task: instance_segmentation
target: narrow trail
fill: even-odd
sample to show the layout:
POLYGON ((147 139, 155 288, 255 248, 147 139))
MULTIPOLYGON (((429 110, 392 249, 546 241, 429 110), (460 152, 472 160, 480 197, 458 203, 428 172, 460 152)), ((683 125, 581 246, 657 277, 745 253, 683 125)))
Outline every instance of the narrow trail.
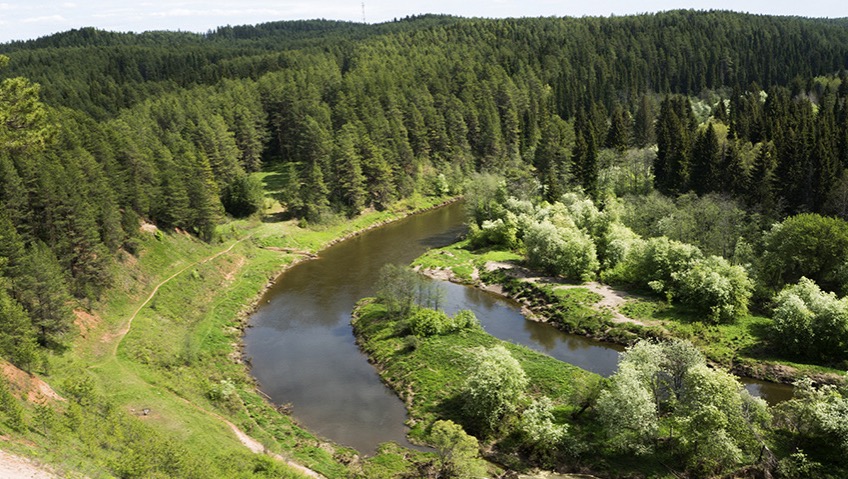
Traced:
POLYGON ((226 424, 233 432, 242 444, 253 452, 259 454, 266 454, 275 459, 284 463, 290 467, 307 476, 319 479, 326 479, 324 476, 306 467, 279 454, 268 451, 262 443, 245 433, 229 420, 214 412, 203 408, 196 404, 191 402, 184 398, 178 397, 182 402, 195 409, 226 424))
MULTIPOLYGON (((283 462, 290 467, 307 476, 319 479, 326 479, 322 475, 294 461, 269 451, 258 441, 239 429, 235 424, 217 413, 208 410, 182 397, 174 395, 180 400, 189 406, 227 425, 242 444, 253 452, 259 454, 267 454, 276 460, 283 462)), ((189 269, 196 266, 207 263, 229 252, 237 245, 250 238, 251 234, 238 240, 227 248, 204 259, 189 264, 156 285, 147 298, 128 319, 123 327, 117 332, 105 335, 102 340, 105 342, 114 341, 114 345, 111 352, 111 357, 116 359, 118 348, 131 329, 133 321, 155 296, 161 287, 189 269)))
POLYGON ((106 342, 116 340, 111 355, 115 356, 120 345, 125 337, 131 329, 132 324, 134 320, 138 315, 152 300, 161 287, 192 267, 206 263, 215 259, 231 251, 237 245, 251 237, 251 234, 238 240, 227 248, 217 253, 202 260, 191 263, 176 272, 155 286, 150 294, 147 298, 135 311, 129 318, 126 323, 119 331, 105 335, 102 341, 106 342))

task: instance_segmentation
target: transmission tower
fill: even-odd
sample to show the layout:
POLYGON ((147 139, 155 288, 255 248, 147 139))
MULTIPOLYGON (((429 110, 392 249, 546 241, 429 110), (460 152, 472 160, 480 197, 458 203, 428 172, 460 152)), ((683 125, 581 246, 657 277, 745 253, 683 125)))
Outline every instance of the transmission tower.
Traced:
POLYGON ((367 23, 366 21, 365 4, 363 1, 361 5, 362 11, 362 23, 367 23))

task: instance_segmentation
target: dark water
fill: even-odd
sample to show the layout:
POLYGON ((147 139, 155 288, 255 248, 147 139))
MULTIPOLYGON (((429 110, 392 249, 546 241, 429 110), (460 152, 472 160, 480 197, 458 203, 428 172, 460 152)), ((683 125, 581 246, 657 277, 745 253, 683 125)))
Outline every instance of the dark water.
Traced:
MULTIPOLYGON (((620 345, 596 341, 584 337, 567 334, 548 324, 527 320, 520 313, 520 306, 513 301, 474 288, 448 283, 440 283, 446 292, 445 301, 445 310, 452 314, 461 309, 471 309, 475 312, 483 327, 488 333, 501 339, 523 345, 602 376, 609 377, 616 371, 619 353, 625 349, 620 345)), ((790 399, 793 393, 793 387, 789 385, 762 381, 750 378, 739 378, 751 394, 762 398, 770 405, 790 399)))
POLYGON ((374 294, 374 285, 381 267, 386 263, 407 264, 428 249, 451 244, 463 231, 464 212, 462 204, 455 204, 396 222, 341 243, 322 252, 319 259, 304 262, 285 272, 262 300, 262 306, 252 317, 245 338, 246 355, 252 359, 252 372, 265 392, 277 404, 292 403, 295 418, 308 429, 341 444, 353 447, 364 453, 372 453, 378 443, 389 441, 407 445, 404 423, 407 417, 403 403, 381 383, 374 368, 356 346, 349 322, 352 309, 357 300, 374 294))
POLYGON ((475 312, 483 327, 488 333, 500 339, 523 345, 584 369, 607 377, 614 373, 617 367, 618 355, 624 348, 615 344, 599 342, 585 337, 567 334, 548 324, 527 320, 520 312, 520 306, 515 302, 475 288, 443 282, 441 286, 445 291, 444 311, 452 314, 461 309, 469 309, 475 312))
POLYGON ((768 382, 750 378, 740 378, 748 391, 754 396, 762 397, 768 404, 773 405, 786 400, 792 399, 794 387, 787 384, 768 382))
MULTIPOLYGON (((376 372, 356 346, 349 322, 354 303, 362 297, 373 295, 380 268, 386 263, 407 264, 430 248, 444 246, 455 241, 463 231, 464 211, 460 203, 415 216, 369 232, 323 251, 318 259, 299 264, 280 276, 262 300, 262 306, 252 317, 244 339, 247 356, 252 359, 252 372, 265 392, 278 404, 292 403, 296 419, 307 428, 338 443, 352 447, 363 453, 372 453, 380 442, 393 441, 407 446, 404 404, 380 382, 376 372)), ((486 331, 501 339, 524 345, 603 376, 610 376, 616 370, 620 346, 566 334, 549 325, 526 320, 515 302, 474 288, 441 282, 445 292, 444 309, 451 314, 461 309, 473 310, 486 331)), ((791 397, 791 387, 744 379, 748 390, 772 403, 791 397)))

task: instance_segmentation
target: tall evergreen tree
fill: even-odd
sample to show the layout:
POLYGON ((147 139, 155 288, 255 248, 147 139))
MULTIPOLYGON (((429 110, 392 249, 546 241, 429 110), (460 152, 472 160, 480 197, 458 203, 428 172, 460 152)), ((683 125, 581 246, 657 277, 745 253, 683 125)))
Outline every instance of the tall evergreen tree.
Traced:
POLYGON ((635 115, 633 126, 633 135, 634 145, 639 148, 644 148, 655 143, 656 139, 655 120, 656 116, 653 101, 649 95, 646 93, 641 96, 635 115))
POLYGON ((673 95, 665 98, 661 105, 661 109, 657 125, 657 159, 654 165, 655 185, 659 191, 668 194, 674 194, 687 191, 689 186, 690 164, 690 158, 692 146, 692 135, 696 124, 689 99, 679 95, 673 95))
POLYGON ((772 142, 764 142, 760 146, 751 170, 751 176, 750 181, 751 187, 747 197, 749 205, 756 206, 763 214, 774 216, 778 205, 778 196, 775 190, 777 181, 776 174, 777 168, 776 153, 772 142))
POLYGON ((39 344, 43 346, 50 346, 59 343, 62 335, 69 330, 72 323, 73 317, 70 306, 71 298, 63 269, 52 250, 45 243, 37 242, 29 250, 26 258, 25 271, 15 282, 14 290, 16 299, 24 306, 29 315, 36 332, 39 344))
POLYGON ((360 156, 355 144, 357 131, 354 125, 348 123, 343 126, 336 139, 335 158, 337 173, 337 195, 347 215, 352 217, 360 213, 366 203, 365 178, 362 172, 360 156))
POLYGON ((620 154, 624 151, 630 143, 629 138, 629 134, 632 129, 630 125, 629 115, 620 105, 616 104, 610 116, 610 125, 604 146, 608 148, 616 149, 620 154))
POLYGON ((697 194, 701 195, 719 190, 721 186, 720 182, 721 166, 721 151, 717 135, 712 123, 709 123, 706 129, 698 134, 692 156, 690 182, 690 186, 697 194))

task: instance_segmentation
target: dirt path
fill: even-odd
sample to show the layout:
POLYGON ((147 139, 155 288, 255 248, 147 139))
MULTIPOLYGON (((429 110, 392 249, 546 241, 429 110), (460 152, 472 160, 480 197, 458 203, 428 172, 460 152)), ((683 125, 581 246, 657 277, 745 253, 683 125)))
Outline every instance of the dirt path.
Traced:
POLYGON ((207 410, 181 397, 179 399, 189 406, 226 424, 233 432, 242 444, 256 454, 267 454, 277 460, 285 463, 290 467, 307 476, 319 479, 325 479, 324 476, 294 461, 288 459, 278 454, 268 451, 264 445, 241 430, 232 422, 220 415, 212 411, 207 410))
POLYGON ((619 311, 619 307, 623 305, 634 296, 626 292, 614 289, 609 286, 594 281, 581 284, 563 284, 559 278, 536 276, 531 270, 508 262, 501 262, 491 261, 486 263, 485 267, 487 271, 493 271, 499 269, 507 270, 509 275, 520 280, 545 285, 553 285, 554 289, 566 289, 583 288, 599 295, 603 298, 591 306, 597 310, 608 311, 612 316, 612 321, 618 323, 632 323, 645 326, 644 322, 625 316, 619 311))
MULTIPOLYGON (((118 332, 105 334, 100 341, 107 342, 115 341, 112 351, 112 357, 116 357, 118 347, 131 329, 133 321, 138 315, 153 299, 161 287, 194 266, 207 263, 229 252, 237 245, 251 236, 247 236, 235 242, 227 248, 202 260, 194 262, 184 267, 156 285, 147 298, 128 319, 123 327, 118 332)), ((226 424, 243 445, 255 453, 260 454, 266 453, 275 459, 285 463, 290 467, 307 476, 321 479, 325 477, 304 466, 277 454, 269 452, 262 444, 239 429, 235 424, 218 414, 207 410, 181 397, 175 396, 185 403, 195 409, 226 424)), ((0 478, 6 478, 0 468, 0 478)), ((32 476, 41 479, 42 476, 32 476)), ((47 477, 56 477, 54 476, 43 476, 47 477)))
POLYGON ((117 350, 124 338, 130 331, 133 321, 138 315, 152 300, 161 287, 192 267, 212 261, 218 257, 231 251, 234 247, 250 237, 251 236, 247 236, 238 240, 227 248, 202 260, 190 264, 179 270, 155 286, 153 290, 147 298, 134 312, 127 321, 123 328, 114 333, 106 333, 101 340, 103 342, 108 342, 116 340, 112 353, 112 357, 116 354, 117 350))
POLYGON ((559 285, 553 289, 563 289, 584 288, 603 297, 592 306, 598 309, 609 311, 612 315, 612 321, 618 323, 624 323, 626 322, 644 325, 643 322, 630 318, 622 314, 618 308, 626 303, 633 296, 628 293, 614 289, 609 286, 594 281, 578 285, 559 285))
POLYGON ((7 479, 59 479, 59 477, 46 469, 37 465, 31 460, 0 450, 0 478, 7 479))

